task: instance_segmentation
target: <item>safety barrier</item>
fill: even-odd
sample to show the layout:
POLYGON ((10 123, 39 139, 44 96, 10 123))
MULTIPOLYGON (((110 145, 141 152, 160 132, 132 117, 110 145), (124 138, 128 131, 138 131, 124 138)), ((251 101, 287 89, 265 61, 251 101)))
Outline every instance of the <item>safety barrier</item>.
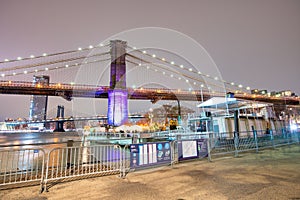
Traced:
POLYGON ((38 184, 43 182, 44 175, 45 157, 45 150, 38 148, 26 148, 28 149, 10 150, 0 150, 0 189, 6 188, 8 185, 19 184, 26 184, 24 185, 33 184, 38 184))
POLYGON ((277 146, 287 145, 297 143, 299 144, 300 138, 300 133, 283 131, 274 135, 271 129, 269 134, 257 135, 256 131, 252 131, 252 136, 233 137, 233 138, 216 137, 215 133, 208 134, 192 134, 176 135, 176 139, 172 141, 161 141, 156 143, 134 144, 122 146, 113 144, 89 145, 83 145, 79 147, 67 147, 53 148, 46 154, 44 150, 39 148, 0 150, 0 189, 13 184, 41 184, 41 191, 48 189, 50 184, 67 180, 72 180, 86 177, 119 174, 120 177, 125 177, 128 172, 132 169, 132 165, 142 168, 146 166, 152 167, 164 165, 172 165, 185 160, 196 159, 201 159, 207 157, 210 161, 212 156, 228 154, 238 155, 238 153, 248 151, 256 151, 266 148, 274 148, 277 146), (139 164, 135 165, 133 156, 137 156, 136 152, 132 151, 131 146, 140 152, 145 153, 137 159, 139 164))
POLYGON ((126 166, 128 165, 126 159, 126 147, 122 149, 119 145, 107 144, 108 145, 85 146, 79 147, 75 147, 55 148, 50 151, 48 155, 46 172, 43 187, 43 189, 47 189, 47 183, 60 179, 64 179, 87 176, 96 175, 102 175, 117 174, 119 173, 122 178, 126 172, 126 166))
POLYGON ((298 143, 300 142, 300 132, 287 132, 283 130, 281 134, 278 133, 274 135, 272 130, 269 130, 268 134, 259 133, 259 137, 257 131, 253 130, 255 131, 251 132, 254 136, 247 136, 227 138, 222 138, 214 137, 210 133, 209 142, 210 146, 209 151, 210 155, 215 156, 227 154, 233 154, 237 156, 239 152, 251 151, 255 150, 257 152, 261 149, 270 148, 274 148, 278 146, 288 145, 298 143))

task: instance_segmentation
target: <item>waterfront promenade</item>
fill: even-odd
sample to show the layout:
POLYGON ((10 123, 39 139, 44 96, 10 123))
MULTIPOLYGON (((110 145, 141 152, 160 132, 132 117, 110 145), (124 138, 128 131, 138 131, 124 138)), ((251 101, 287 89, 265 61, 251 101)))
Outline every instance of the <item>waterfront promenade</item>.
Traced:
POLYGON ((49 192, 38 194, 38 186, 19 188, 7 190, 2 190, 0 194, 0 199, 107 199, 111 200, 124 199, 172 199, 176 200, 183 199, 264 199, 300 199, 300 145, 294 145, 277 148, 274 150, 265 150, 258 153, 251 153, 239 154, 238 158, 226 157, 216 159, 212 162, 207 162, 206 159, 198 161, 188 162, 175 165, 158 168, 143 170, 129 173, 125 179, 119 178, 115 175, 79 180, 57 184, 49 188, 49 192))

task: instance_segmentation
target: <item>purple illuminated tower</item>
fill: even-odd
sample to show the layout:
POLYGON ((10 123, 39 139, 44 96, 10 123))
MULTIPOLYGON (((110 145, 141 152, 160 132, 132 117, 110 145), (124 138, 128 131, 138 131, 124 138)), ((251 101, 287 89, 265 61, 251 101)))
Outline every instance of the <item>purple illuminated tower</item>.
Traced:
POLYGON ((127 121, 128 117, 128 105, 127 98, 128 94, 126 86, 126 64, 125 60, 126 50, 127 43, 124 41, 118 40, 110 41, 111 49, 111 61, 110 84, 110 89, 108 93, 108 124, 114 126, 119 126, 123 124, 127 121))

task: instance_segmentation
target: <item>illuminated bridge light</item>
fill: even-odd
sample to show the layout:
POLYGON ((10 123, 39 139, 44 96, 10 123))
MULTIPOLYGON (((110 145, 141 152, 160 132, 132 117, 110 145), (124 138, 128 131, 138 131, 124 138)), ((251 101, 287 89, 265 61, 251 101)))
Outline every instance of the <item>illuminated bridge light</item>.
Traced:
POLYGON ((24 70, 24 74, 27 74, 29 72, 25 71, 24 70))
POLYGON ((47 53, 43 53, 43 56, 47 56, 47 53))
POLYGON ((240 88, 244 87, 240 84, 237 86, 240 88))
POLYGON ((246 90, 250 90, 250 87, 246 87, 246 90))
POLYGON ((35 56, 34 55, 30 55, 30 58, 35 58, 35 56))
POLYGON ((194 70, 191 68, 189 68, 189 71, 192 72, 194 70))
POLYGON ((89 49, 95 48, 93 46, 93 45, 89 45, 89 49))
POLYGON ((36 70, 35 68, 35 72, 38 72, 37 68, 36 70))
POLYGON ((50 69, 46 68, 45 67, 45 71, 48 71, 50 69))
POLYGON ((235 85, 235 83, 233 82, 229 83, 232 85, 235 85))
POLYGON ((183 69, 185 67, 183 65, 179 65, 181 66, 179 67, 183 69))
POLYGON ((201 88, 205 87, 203 86, 205 85, 201 84, 201 88))
POLYGON ((99 46, 102 47, 104 46, 101 42, 99 46))
POLYGON ((169 62, 173 65, 176 63, 173 61, 169 62))
POLYGON ((142 66, 142 64, 140 63, 137 65, 142 66))
POLYGON ((5 62, 9 62, 9 59, 4 59, 5 62))
POLYGON ((81 51, 83 49, 80 47, 79 46, 78 51, 81 51))
POLYGON ((17 57, 17 60, 22 60, 22 57, 17 57))
POLYGON ((151 56, 154 58, 156 58, 156 55, 154 54, 151 56))
POLYGON ((68 68, 70 66, 66 64, 65 67, 68 68))
POLYGON ((108 101, 108 117, 109 121, 108 123, 114 126, 119 126, 123 124, 126 120, 128 116, 127 101, 127 95, 128 97, 127 91, 117 91, 111 90, 113 91, 109 91, 108 96, 109 96, 108 101))
POLYGON ((144 51, 141 52, 144 54, 148 53, 144 50, 144 51))
POLYGON ((160 59, 163 61, 165 61, 165 58, 160 59))
POLYGON ((170 77, 173 77, 175 75, 171 74, 170 77))
POLYGON ((198 73, 199 75, 202 74, 199 70, 198 73))
POLYGON ((178 77, 178 80, 181 80, 181 77, 178 77))
POLYGON ((16 74, 14 71, 13 75, 15 76, 16 74))
POLYGON ((5 77, 5 74, 1 74, 2 77, 5 77))

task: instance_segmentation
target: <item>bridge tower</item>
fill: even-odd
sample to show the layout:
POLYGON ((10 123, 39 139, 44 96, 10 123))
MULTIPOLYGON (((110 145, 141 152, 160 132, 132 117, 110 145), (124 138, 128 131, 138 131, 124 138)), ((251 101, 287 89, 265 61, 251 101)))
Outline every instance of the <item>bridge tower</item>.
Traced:
MULTIPOLYGON (((30 105, 29 120, 46 120, 48 96, 42 95, 44 96, 38 95, 33 95, 31 96, 30 105)), ((32 84, 37 87, 48 86, 49 84, 49 76, 45 76, 41 75, 43 76, 34 76, 33 78, 33 82, 32 84)))
POLYGON ((123 124, 127 121, 128 117, 128 104, 127 100, 128 92, 126 86, 126 62, 125 60, 127 43, 125 41, 117 40, 110 41, 111 51, 110 49, 111 56, 110 79, 110 88, 108 94, 108 114, 107 112, 108 120, 108 124, 112 126, 119 126, 123 124))
POLYGON ((57 117, 56 117, 58 121, 55 123, 55 130, 54 128, 53 132, 65 132, 64 128, 63 127, 64 121, 59 119, 63 119, 64 117, 64 106, 58 105, 57 110, 57 117))

